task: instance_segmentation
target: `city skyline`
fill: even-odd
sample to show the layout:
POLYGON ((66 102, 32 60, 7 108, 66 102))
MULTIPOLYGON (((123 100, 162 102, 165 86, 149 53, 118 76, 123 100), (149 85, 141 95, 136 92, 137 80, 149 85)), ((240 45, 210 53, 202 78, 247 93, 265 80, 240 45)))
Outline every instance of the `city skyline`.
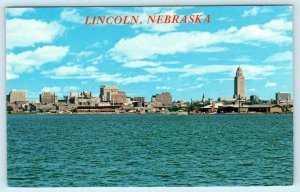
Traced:
POLYGON ((54 92, 60 97, 72 91, 80 92, 85 90, 91 91, 96 97, 99 93, 99 85, 116 85, 130 96, 144 96, 149 100, 153 94, 164 92, 171 92, 175 100, 201 99, 203 92, 206 98, 214 98, 221 97, 232 98, 236 68, 240 65, 243 69, 246 82, 246 96, 257 95, 262 99, 273 99, 275 94, 279 91, 286 91, 293 95, 292 70, 293 65, 292 56, 292 24, 291 19, 292 11, 290 6, 254 6, 232 7, 202 7, 159 7, 135 8, 127 7, 110 9, 106 8, 9 8, 7 14, 7 80, 6 93, 13 89, 28 91, 28 100, 38 100, 39 93, 48 91, 54 92), (88 15, 127 14, 141 15, 150 14, 183 14, 201 13, 211 15, 211 23, 207 25, 183 25, 179 24, 139 26, 83 26, 84 16, 88 15))

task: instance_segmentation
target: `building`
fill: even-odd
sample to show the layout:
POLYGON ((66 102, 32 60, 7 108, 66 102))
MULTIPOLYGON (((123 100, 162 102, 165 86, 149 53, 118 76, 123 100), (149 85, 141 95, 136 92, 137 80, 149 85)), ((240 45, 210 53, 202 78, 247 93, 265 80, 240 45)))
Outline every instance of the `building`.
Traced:
POLYGON ((279 92, 275 94, 275 97, 276 101, 287 101, 291 100, 291 94, 287 92, 279 92))
POLYGON ((284 111, 283 107, 279 106, 281 105, 267 104, 257 104, 253 105, 241 105, 243 106, 235 105, 228 105, 218 106, 218 113, 234 113, 238 112, 245 113, 283 113, 284 111))
POLYGON ((253 104, 258 104, 259 102, 260 101, 258 96, 256 95, 251 95, 250 98, 250 102, 253 104))
POLYGON ((237 69, 235 78, 234 79, 234 96, 232 96, 236 99, 246 99, 245 88, 245 78, 243 74, 242 68, 239 66, 237 69))
POLYGON ((84 91, 80 93, 79 98, 84 99, 91 99, 92 97, 92 93, 87 91, 84 91))
POLYGON ((108 101, 113 105, 122 105, 126 103, 127 101, 127 97, 125 92, 108 92, 107 97, 108 101))
POLYGON ((145 105, 145 97, 133 97, 129 100, 131 100, 134 107, 144 107, 145 105))
POLYGON ((26 95, 25 91, 12 90, 12 92, 11 90, 8 96, 7 94, 7 101, 11 103, 16 102, 26 102, 26 95))
POLYGON ((166 93, 162 92, 164 93, 154 95, 152 96, 151 101, 155 103, 159 103, 163 106, 171 106, 172 104, 172 97, 170 93, 171 92, 164 92, 166 93))
POLYGON ((106 86, 102 85, 100 88, 100 93, 99 97, 102 102, 106 102, 110 100, 110 97, 109 99, 108 94, 112 95, 110 94, 113 93, 117 93, 119 92, 119 88, 118 88, 114 86, 106 86))
POLYGON ((81 106, 99 106, 100 100, 100 98, 96 97, 87 98, 83 97, 79 97, 78 100, 78 105, 81 106))
POLYGON ((57 96, 54 96, 56 95, 49 92, 42 92, 44 93, 40 94, 40 99, 39 99, 41 104, 48 104, 55 103, 57 99, 57 96))
POLYGON ((78 104, 78 93, 76 92, 70 92, 70 95, 68 99, 68 103, 73 104, 78 104))
POLYGON ((70 92, 70 97, 78 97, 78 93, 76 92, 70 92))

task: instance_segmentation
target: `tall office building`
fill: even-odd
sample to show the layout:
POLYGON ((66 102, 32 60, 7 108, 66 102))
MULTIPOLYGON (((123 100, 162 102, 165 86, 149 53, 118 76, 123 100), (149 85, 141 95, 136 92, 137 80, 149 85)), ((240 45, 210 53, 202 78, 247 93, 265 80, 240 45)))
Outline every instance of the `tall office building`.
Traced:
POLYGON ((284 101, 285 100, 286 101, 291 100, 291 94, 287 92, 279 92, 275 94, 275 97, 277 101, 284 101))
POLYGON ((58 102, 55 100, 57 100, 57 96, 54 96, 56 95, 49 92, 45 92, 41 94, 40 95, 40 103, 43 104, 49 104, 58 102))
POLYGON ((234 96, 232 96, 236 99, 246 99, 245 88, 245 78, 243 74, 242 68, 239 66, 237 69, 235 78, 234 79, 234 96))
POLYGON ((119 89, 117 87, 113 86, 106 86, 102 85, 100 88, 100 93, 99 97, 103 103, 104 102, 110 101, 110 98, 109 98, 112 93, 118 93, 119 91, 119 89))
POLYGON ((8 102, 12 103, 15 102, 26 102, 26 95, 25 91, 12 90, 7 97, 8 102))

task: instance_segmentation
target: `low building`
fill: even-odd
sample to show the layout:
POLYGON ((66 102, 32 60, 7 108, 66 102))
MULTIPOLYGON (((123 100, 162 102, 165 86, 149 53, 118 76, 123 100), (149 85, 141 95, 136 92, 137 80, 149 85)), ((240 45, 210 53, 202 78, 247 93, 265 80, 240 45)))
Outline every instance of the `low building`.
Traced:
POLYGON ((79 97, 78 100, 78 105, 81 106, 98 106, 100 102, 100 98, 95 97, 89 98, 83 98, 79 97))
POLYGON ((108 98, 107 97, 108 101, 112 104, 110 105, 124 105, 127 101, 127 97, 125 92, 111 92, 107 94, 108 98))
POLYGON ((151 102, 156 103, 159 105, 160 103, 163 106, 168 107, 172 106, 172 97, 170 93, 171 92, 164 92, 160 94, 153 95, 151 99, 151 102))
POLYGON ((134 107, 144 107, 145 105, 145 97, 133 97, 130 99, 134 107))
POLYGON ((219 106, 218 108, 218 112, 221 113, 232 113, 236 112, 247 113, 283 113, 284 111, 283 107, 279 106, 281 105, 267 104, 257 104, 253 105, 244 105, 240 106, 236 105, 229 105, 219 106))

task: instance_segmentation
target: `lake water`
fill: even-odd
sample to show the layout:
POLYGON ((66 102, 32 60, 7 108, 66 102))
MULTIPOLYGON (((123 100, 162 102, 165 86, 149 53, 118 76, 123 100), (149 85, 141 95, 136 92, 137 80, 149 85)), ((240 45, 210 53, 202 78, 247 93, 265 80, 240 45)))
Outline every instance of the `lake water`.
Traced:
POLYGON ((293 181, 293 115, 285 115, 192 115, 186 116, 149 114, 145 115, 96 115, 8 115, 8 186, 23 187, 45 186, 49 187, 58 186, 79 186, 83 187, 88 186, 230 186, 269 185, 291 185, 293 181))

